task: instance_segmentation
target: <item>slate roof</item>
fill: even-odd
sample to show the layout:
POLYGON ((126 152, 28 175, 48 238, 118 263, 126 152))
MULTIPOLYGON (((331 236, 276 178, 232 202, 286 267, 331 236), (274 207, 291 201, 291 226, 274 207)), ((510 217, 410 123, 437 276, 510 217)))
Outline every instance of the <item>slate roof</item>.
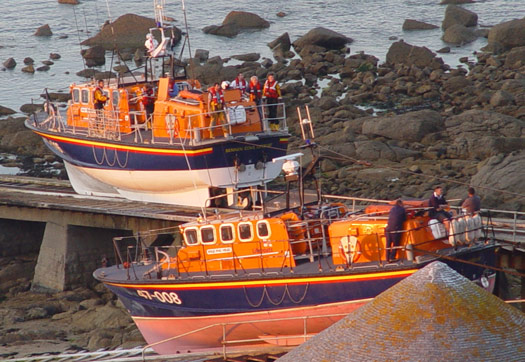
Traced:
POLYGON ((319 361, 334 362, 365 361, 525 361, 525 314, 471 282, 441 262, 434 262, 379 295, 373 300, 280 358, 278 362, 319 361))

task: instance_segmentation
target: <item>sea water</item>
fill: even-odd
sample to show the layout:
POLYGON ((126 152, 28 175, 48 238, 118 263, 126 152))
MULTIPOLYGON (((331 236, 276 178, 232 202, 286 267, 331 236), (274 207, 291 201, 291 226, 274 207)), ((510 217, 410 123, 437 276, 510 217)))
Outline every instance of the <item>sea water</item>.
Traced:
MULTIPOLYGON (((321 26, 341 33, 355 40, 350 46, 352 54, 361 51, 374 55, 383 61, 394 36, 414 45, 425 46, 434 51, 448 45, 441 40, 442 29, 404 32, 401 27, 405 19, 415 19, 440 26, 444 16, 446 5, 439 5, 440 0, 291 0, 285 1, 239 0, 235 1, 217 0, 211 1, 185 0, 192 52, 198 48, 210 50, 210 56, 218 55, 225 57, 230 55, 256 52, 265 57, 272 57, 267 43, 287 31, 293 41, 313 28, 321 26), (219 37, 202 33, 202 28, 209 25, 220 24, 226 15, 232 10, 254 12, 271 23, 269 28, 257 31, 244 32, 234 38, 219 37), (285 17, 278 17, 279 12, 285 13, 285 17)), ((57 0, 1 0, 2 8, 0 15, 0 63, 13 56, 18 65, 12 70, 0 70, 0 104, 18 111, 23 103, 42 103, 40 96, 46 87, 50 92, 67 91, 70 83, 83 81, 75 73, 83 69, 80 42, 96 34, 105 21, 114 20, 127 12, 154 18, 153 1, 143 0, 82 0, 80 5, 59 4, 57 0), (21 71, 25 56, 35 59, 35 68, 41 66, 41 62, 49 59, 50 52, 62 55, 49 70, 28 74, 21 71), (48 23, 53 33, 52 37, 37 37, 33 35, 36 29, 48 23)), ((474 3, 461 6, 478 14, 479 26, 489 26, 525 16, 525 2, 521 0, 479 0, 474 3)), ((469 56, 486 44, 486 39, 482 38, 462 47, 451 47, 451 53, 441 55, 447 64, 457 67, 460 57, 469 56)), ((184 28, 181 0, 166 0, 165 15, 176 19, 175 25, 184 28)), ((110 61, 99 70, 108 70, 110 61)))

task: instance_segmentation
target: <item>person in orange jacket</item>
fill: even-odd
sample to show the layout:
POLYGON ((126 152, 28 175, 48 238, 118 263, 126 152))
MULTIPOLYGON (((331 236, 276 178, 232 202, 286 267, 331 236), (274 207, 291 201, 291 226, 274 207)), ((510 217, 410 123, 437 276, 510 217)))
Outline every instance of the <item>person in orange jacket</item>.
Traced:
POLYGON ((275 131, 279 130, 279 121, 277 118, 277 105, 278 101, 281 96, 280 88, 275 78, 273 73, 269 73, 266 81, 263 88, 263 93, 266 98, 266 102, 268 109, 268 118, 271 130, 275 131))
POLYGON ((219 124, 224 124, 225 122, 224 106, 225 104, 223 91, 220 86, 220 85, 217 81, 212 88, 211 86, 208 90, 209 94, 209 102, 211 114, 212 119, 210 125, 210 138, 214 138, 213 131, 213 127, 219 124))

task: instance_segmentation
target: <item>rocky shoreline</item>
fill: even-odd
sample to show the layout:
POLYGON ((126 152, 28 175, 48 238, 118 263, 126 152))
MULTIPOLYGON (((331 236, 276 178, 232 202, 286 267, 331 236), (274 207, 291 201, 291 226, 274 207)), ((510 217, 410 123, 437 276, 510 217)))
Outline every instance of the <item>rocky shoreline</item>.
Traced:
MULTIPOLYGON (((292 43, 286 33, 269 44, 275 57, 262 59, 255 53, 234 55, 230 58, 208 57, 206 50, 197 50, 195 58, 187 60, 202 85, 209 85, 216 81, 231 80, 240 72, 263 79, 272 71, 282 86, 283 99, 287 106, 288 123, 293 134, 289 152, 296 152, 301 144, 296 107, 308 105, 315 124, 316 140, 323 156, 321 165, 323 190, 327 193, 386 199, 403 198, 427 198, 435 184, 442 184, 447 190, 447 199, 464 198, 468 184, 477 188, 484 207, 525 211, 525 185, 522 181, 525 162, 525 19, 508 21, 486 30, 475 28, 478 18, 456 6, 448 6, 442 26, 447 40, 453 46, 467 42, 473 37, 486 36, 489 44, 473 56, 463 59, 463 66, 451 68, 429 49, 411 45, 395 38, 383 64, 373 55, 350 52, 351 39, 327 29, 317 28, 292 43)), ((126 312, 101 285, 44 296, 29 291, 36 255, 3 255, 0 261, 0 345, 3 351, 0 357, 21 356, 40 340, 48 341, 44 349, 86 348, 91 350, 106 347, 141 345, 145 344, 126 312)), ((1 162, 19 165, 32 176, 66 178, 63 166, 45 147, 39 138, 23 127, 24 117, 13 117, 14 111, 0 106, 0 151, 17 155, 16 161, 6 158, 1 162)), ((238 17, 230 17, 228 23, 207 30, 221 36, 233 36, 240 31, 254 27, 238 24, 238 17)), ((406 29, 426 29, 429 25, 407 22, 406 29)), ((23 112, 30 114, 42 105, 26 105, 23 112)), ((66 103, 68 95, 56 94, 52 98, 66 103)), ((95 59, 100 50, 83 53, 95 59)), ((136 51, 128 48, 129 57, 139 58, 136 51)), ((136 33, 136 38, 142 41, 144 34, 136 33)), ((104 76, 94 71, 87 76, 104 76)), ((93 40, 92 47, 104 46, 93 40)), ((260 22, 261 29, 268 25, 260 22)))

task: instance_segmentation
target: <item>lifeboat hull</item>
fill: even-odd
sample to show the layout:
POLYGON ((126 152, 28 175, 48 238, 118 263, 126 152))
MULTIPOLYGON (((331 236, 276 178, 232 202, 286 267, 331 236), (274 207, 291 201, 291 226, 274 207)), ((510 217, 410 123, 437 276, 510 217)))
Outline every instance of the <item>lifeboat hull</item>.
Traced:
POLYGON ((208 189, 212 187, 223 188, 241 188, 262 185, 274 179, 280 174, 283 161, 272 162, 273 158, 281 157, 286 154, 288 139, 286 134, 268 136, 245 142, 240 139, 223 140, 192 147, 180 145, 151 145, 104 141, 72 136, 59 136, 55 134, 38 132, 52 151, 63 159, 73 188, 78 194, 128 198, 139 201, 202 206, 209 197, 208 189))

